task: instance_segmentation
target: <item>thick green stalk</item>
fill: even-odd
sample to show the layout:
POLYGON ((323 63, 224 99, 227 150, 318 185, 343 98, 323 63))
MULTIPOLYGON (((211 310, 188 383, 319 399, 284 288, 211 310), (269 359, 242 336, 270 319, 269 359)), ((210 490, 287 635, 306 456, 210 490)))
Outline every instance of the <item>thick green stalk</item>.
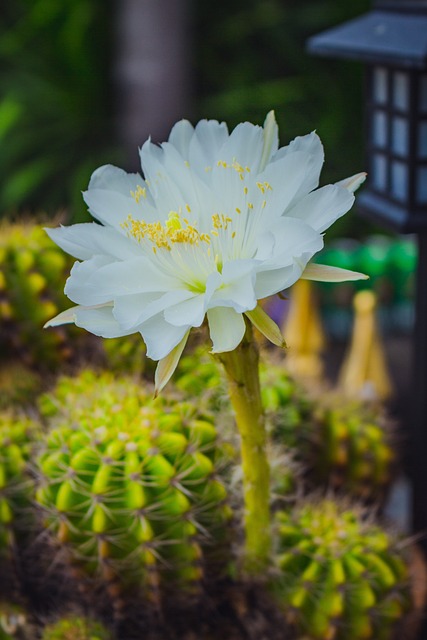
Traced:
POLYGON ((241 438, 241 453, 243 473, 245 545, 245 570, 252 575, 261 575, 269 563, 271 541, 270 536, 270 522, 269 499, 270 479, 269 466, 266 454, 266 431, 260 391, 259 374, 259 357, 257 345, 254 341, 251 323, 247 321, 246 333, 241 343, 235 350, 219 354, 219 358, 225 369, 228 378, 230 399, 235 413, 236 422, 241 438))

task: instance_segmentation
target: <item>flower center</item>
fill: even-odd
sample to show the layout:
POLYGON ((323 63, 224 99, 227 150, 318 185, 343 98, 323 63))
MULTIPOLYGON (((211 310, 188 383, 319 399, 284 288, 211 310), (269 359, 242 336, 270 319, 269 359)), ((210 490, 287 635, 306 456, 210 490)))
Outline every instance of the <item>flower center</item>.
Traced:
POLYGON ((128 235, 135 238, 139 242, 145 239, 149 240, 153 246, 153 251, 156 253, 157 248, 164 248, 170 251, 175 243, 186 243, 192 245, 199 245, 202 241, 210 245, 211 239, 208 233, 200 233, 186 218, 182 218, 177 212, 171 211, 164 225, 159 221, 151 223, 147 223, 142 220, 136 220, 131 216, 123 223, 123 227, 128 231, 128 235))

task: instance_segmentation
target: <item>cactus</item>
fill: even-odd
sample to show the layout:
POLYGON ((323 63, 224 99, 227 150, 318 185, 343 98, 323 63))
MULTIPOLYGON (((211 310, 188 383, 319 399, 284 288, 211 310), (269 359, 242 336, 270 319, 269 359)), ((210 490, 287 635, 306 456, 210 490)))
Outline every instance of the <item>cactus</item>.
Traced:
POLYGON ((229 409, 229 404, 224 377, 223 378, 222 369, 212 356, 207 351, 205 347, 198 347, 194 352, 183 356, 180 360, 178 367, 173 379, 176 388, 182 392, 184 396, 190 399, 195 397, 206 406, 215 411, 219 411, 224 405, 229 409))
POLYGON ((275 441, 294 450, 296 459, 306 467, 308 479, 317 485, 321 483, 336 489, 341 489, 354 496, 369 500, 383 497, 386 488, 390 482, 395 461, 395 454, 392 446, 393 432, 383 410, 377 406, 356 401, 343 401, 332 394, 325 394, 317 399, 312 396, 281 367, 271 366, 262 370, 261 377, 263 384, 262 395, 275 441))
POLYGON ((67 615, 56 621, 47 625, 44 629, 41 636, 41 640, 112 640, 112 635, 100 622, 78 615, 67 615))
POLYGON ((226 503, 227 491, 215 474, 224 459, 213 422, 199 417, 195 409, 185 403, 149 402, 142 393, 132 395, 132 381, 122 381, 116 390, 112 379, 106 386, 101 382, 109 377, 105 373, 91 389, 87 383, 92 374, 86 372, 82 377, 86 383, 84 405, 74 404, 72 398, 78 398, 82 378, 73 384, 65 378, 59 384, 59 397, 72 403, 63 416, 53 403, 54 394, 44 397, 41 403, 45 415, 49 413, 56 426, 46 437, 45 445, 37 464, 41 480, 35 499, 45 508, 46 524, 55 534, 57 542, 66 547, 73 562, 89 574, 119 581, 124 585, 139 584, 147 589, 172 581, 190 585, 198 583, 203 575, 203 562, 216 554, 210 552, 209 545, 215 550, 215 541, 224 545, 231 511, 226 503))
POLYGON ((75 343, 78 334, 83 339, 83 332, 74 328, 57 328, 49 332, 41 330, 46 321, 67 306, 67 300, 62 292, 64 276, 70 269, 70 260, 48 237, 42 227, 31 224, 15 224, 2 223, 0 233, 0 349, 3 356, 18 359, 26 365, 51 367, 69 359, 72 353, 65 337, 72 331, 75 343))
POLYGON ((363 521, 360 513, 330 500, 315 503, 306 503, 290 513, 282 512, 277 513, 278 535, 277 574, 272 585, 289 621, 293 622, 306 638, 312 640, 385 640, 392 637, 396 624, 411 607, 408 567, 404 556, 397 544, 385 531, 375 524, 363 521))
POLYGON ((392 447, 393 433, 390 425, 381 409, 358 402, 347 402, 349 403, 320 407, 316 422, 318 431, 312 431, 310 459, 315 478, 327 481, 329 485, 337 489, 342 489, 355 496, 365 499, 376 499, 384 497, 385 490, 391 481, 396 456, 392 447))
POLYGON ((33 422, 25 417, 18 417, 8 413, 0 413, 0 557, 9 557, 12 547, 15 543, 16 539, 26 526, 26 516, 28 517, 30 509, 30 499, 33 487, 32 481, 28 474, 27 465, 29 458, 36 426, 33 422))

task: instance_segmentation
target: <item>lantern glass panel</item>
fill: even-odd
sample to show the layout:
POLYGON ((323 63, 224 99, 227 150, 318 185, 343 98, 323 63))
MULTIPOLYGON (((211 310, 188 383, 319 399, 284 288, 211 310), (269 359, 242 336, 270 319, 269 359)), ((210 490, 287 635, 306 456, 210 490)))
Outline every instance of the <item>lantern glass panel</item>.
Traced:
POLYGON ((421 122, 419 130, 419 147, 418 154, 421 159, 427 159, 427 121, 423 121, 425 122, 421 122))
POLYGON ((386 114, 382 111, 375 111, 373 115, 373 140, 376 147, 383 148, 387 145, 387 118, 386 114))
POLYGON ((427 74, 423 74, 420 79, 420 101, 419 108, 422 113, 427 113, 427 74))
POLYGON ((427 167, 423 166, 418 169, 417 176, 417 198, 418 204, 423 205, 427 205, 427 167))
POLYGON ((405 201, 407 196, 408 174, 407 166, 403 163, 396 161, 392 162, 391 179, 391 190, 392 194, 396 199, 401 201, 405 201))
POLYGON ((375 188, 380 191, 385 191, 387 187, 387 161, 385 156, 381 154, 376 154, 373 156, 372 173, 372 183, 375 188))
POLYGON ((407 111, 409 107, 409 79, 406 73, 402 72, 395 72, 393 79, 393 105, 395 109, 403 111, 407 111))
POLYGON ((409 136, 409 132, 408 123, 406 119, 399 117, 394 117, 392 124, 392 149, 395 154, 402 156, 406 156, 408 152, 409 136))
POLYGON ((374 101, 378 104, 386 104, 388 100, 388 73, 386 68, 380 67, 375 67, 373 71, 373 95, 374 101))

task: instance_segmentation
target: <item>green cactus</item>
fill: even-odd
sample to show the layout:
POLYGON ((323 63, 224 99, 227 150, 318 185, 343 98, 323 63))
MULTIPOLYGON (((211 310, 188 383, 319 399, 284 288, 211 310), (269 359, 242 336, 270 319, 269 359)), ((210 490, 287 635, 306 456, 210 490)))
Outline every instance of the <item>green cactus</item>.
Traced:
POLYGON ((91 575, 120 580, 123 585, 139 584, 148 588, 174 581, 190 585, 201 581, 204 562, 215 555, 215 542, 223 546, 227 535, 230 510, 226 503, 227 492, 216 471, 223 464, 225 455, 218 444, 215 427, 210 420, 201 418, 189 404, 148 401, 141 392, 132 394, 132 381, 123 381, 116 386, 106 373, 100 378, 87 372, 78 380, 63 379, 58 386, 59 403, 65 400, 68 407, 63 415, 53 402, 54 394, 43 398, 41 404, 45 415, 50 413, 57 426, 47 435, 44 449, 38 460, 40 482, 36 500, 45 508, 46 524, 54 533, 59 544, 66 546, 75 563, 91 575), (73 402, 83 385, 85 392, 83 403, 73 402), (92 396, 89 380, 92 376, 92 396))
POLYGON ((350 402, 344 405, 320 407, 316 417, 317 431, 313 432, 311 442, 311 464, 316 478, 327 480, 329 485, 337 489, 342 489, 353 495, 364 499, 381 498, 391 480, 396 457, 392 446, 393 432, 383 413, 379 408, 355 402, 350 402))
POLYGON ((229 404, 225 381, 220 364, 210 355, 205 347, 198 347, 193 352, 183 356, 180 360, 176 373, 174 375, 173 382, 177 389, 181 391, 185 397, 190 399, 195 397, 207 407, 214 411, 219 411, 224 405, 229 409, 229 404))
POLYGON ((27 522, 30 512, 30 500, 33 489, 33 484, 28 472, 27 465, 29 458, 36 427, 32 421, 25 417, 20 417, 4 412, 0 414, 0 557, 9 557, 12 548, 20 534, 27 526, 27 522))
POLYGON ((52 623, 47 625, 44 629, 41 636, 41 640, 112 640, 112 635, 104 625, 97 621, 78 615, 68 615, 52 623))
POLYGON ((289 513, 280 511, 277 515, 278 535, 277 575, 274 580, 273 587, 289 621, 293 622, 308 640, 384 640, 392 638, 395 625, 411 607, 409 572, 404 555, 396 543, 385 531, 375 524, 363 521, 360 512, 330 500, 307 503, 289 513))
POLYGON ((0 349, 3 356, 17 359, 28 365, 46 368, 68 360, 72 353, 67 340, 70 330, 73 335, 73 351, 78 335, 82 341, 84 333, 75 328, 58 328, 48 331, 41 331, 44 323, 69 305, 63 291, 63 280, 71 265, 70 259, 50 240, 42 227, 28 223, 16 224, 2 223, 0 231, 0 349))
POLYGON ((344 402, 330 394, 317 398, 311 395, 288 374, 285 369, 277 366, 271 366, 262 370, 261 377, 263 384, 262 393, 274 440, 295 451, 296 457, 307 469, 307 478, 317 485, 320 483, 346 492, 354 496, 369 500, 381 498, 391 479, 395 457, 392 445, 393 432, 383 410, 376 406, 355 401, 344 402))

